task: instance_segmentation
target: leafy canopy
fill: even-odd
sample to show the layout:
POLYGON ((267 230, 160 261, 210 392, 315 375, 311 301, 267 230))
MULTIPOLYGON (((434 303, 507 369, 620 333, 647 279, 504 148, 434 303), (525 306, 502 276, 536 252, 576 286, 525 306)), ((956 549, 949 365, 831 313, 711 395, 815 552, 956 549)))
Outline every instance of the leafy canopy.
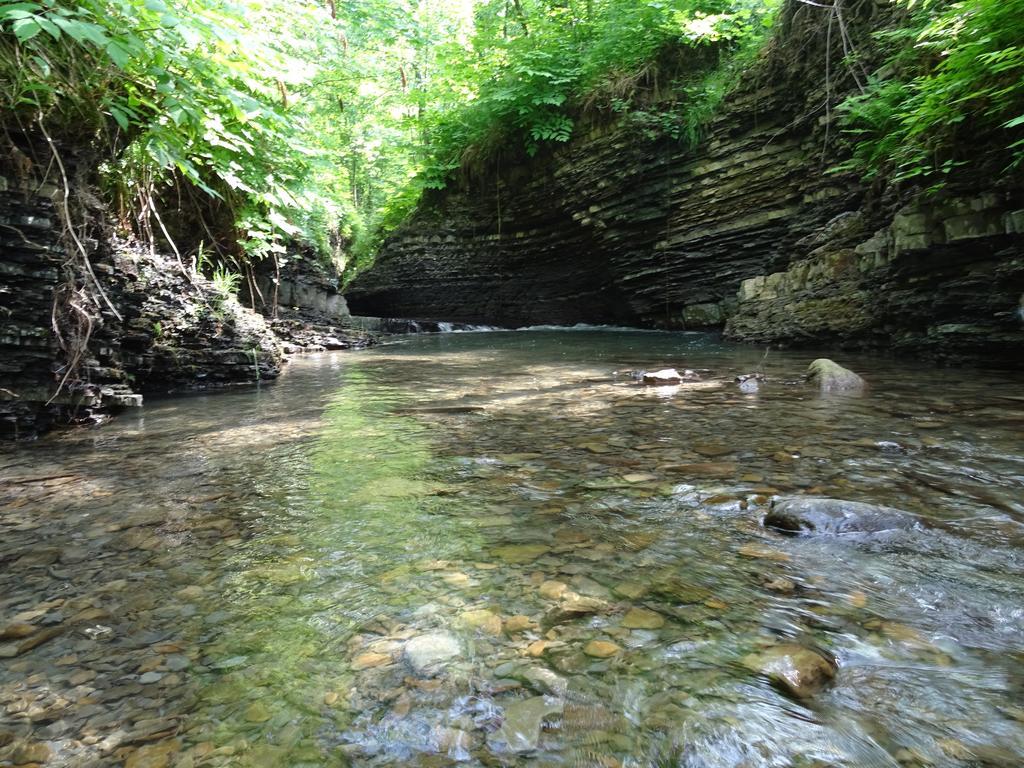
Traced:
MULTIPOLYGON (((283 251, 289 242, 306 241, 325 253, 355 237, 355 253, 369 256, 384 234, 412 209, 424 189, 443 187, 458 169, 483 165, 499 155, 535 154, 544 145, 568 141, 584 118, 611 112, 633 115, 641 127, 691 139, 730 81, 722 76, 739 51, 755 48, 768 26, 775 0, 0 0, 0 109, 25 125, 38 124, 69 146, 89 145, 101 154, 105 188, 143 235, 163 230, 163 214, 198 194, 227 218, 232 236, 224 246, 213 231, 207 244, 238 264, 283 251)), ((206 231, 218 223, 197 204, 193 213, 193 230, 206 231)))
POLYGON ((332 21, 318 5, 302 0, 268 0, 244 3, 230 0, 79 0, 73 3, 27 0, 0 4, 0 64, 1 108, 26 123, 37 123, 72 146, 91 143, 106 155, 105 179, 143 214, 154 199, 157 183, 177 177, 210 197, 228 201, 241 228, 239 243, 257 255, 282 248, 282 238, 298 235, 305 220, 319 208, 337 210, 337 204, 305 181, 316 169, 317 146, 305 139, 309 117, 300 95, 314 77, 317 50, 325 45, 322 29, 332 21))

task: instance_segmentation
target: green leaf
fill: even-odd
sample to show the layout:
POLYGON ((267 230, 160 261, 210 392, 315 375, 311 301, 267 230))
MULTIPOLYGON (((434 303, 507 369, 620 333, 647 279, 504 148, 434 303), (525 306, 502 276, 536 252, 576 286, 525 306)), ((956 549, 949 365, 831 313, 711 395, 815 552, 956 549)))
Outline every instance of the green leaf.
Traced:
POLYGON ((118 40, 111 40, 106 47, 106 53, 117 67, 123 70, 127 69, 132 61, 132 53, 123 43, 118 40))
POLYGON ((22 18, 15 21, 12 25, 12 29, 18 41, 23 43, 30 40, 43 31, 42 27, 38 22, 35 17, 30 18, 22 18))
POLYGON ((108 108, 111 115, 122 129, 123 130, 127 131, 131 125, 127 115, 119 108, 111 104, 108 108))

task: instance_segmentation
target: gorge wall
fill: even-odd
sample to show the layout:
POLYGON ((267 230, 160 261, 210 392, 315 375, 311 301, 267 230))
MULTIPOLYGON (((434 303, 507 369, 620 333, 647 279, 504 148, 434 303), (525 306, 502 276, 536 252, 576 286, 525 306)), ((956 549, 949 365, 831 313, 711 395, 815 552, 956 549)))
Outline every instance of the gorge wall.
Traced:
POLYGON ((12 168, 9 163, 0 174, 0 437, 28 437, 55 423, 100 421, 113 410, 141 405, 142 395, 251 382, 277 377, 282 360, 279 342, 261 316, 217 292, 209 280, 185 273, 174 259, 120 242, 103 231, 103 210, 88 212, 83 220, 93 222, 79 231, 79 240, 88 256, 88 267, 64 230, 58 205, 62 205, 62 189, 55 178, 38 178, 25 162, 12 168))
MULTIPOLYGON (((724 327, 729 335, 744 340, 892 345, 945 357, 1019 358, 1023 340, 1021 303, 1024 292, 1024 197, 1019 183, 971 168, 937 197, 827 172, 843 158, 832 111, 825 109, 855 88, 835 37, 831 37, 831 75, 826 79, 827 19, 822 9, 791 1, 771 43, 707 128, 705 139, 693 150, 652 134, 629 118, 596 127, 548 154, 428 196, 410 220, 386 241, 374 267, 355 278, 345 295, 355 314, 519 326, 546 323, 607 322, 671 328, 724 327)), ((871 60, 872 32, 888 24, 890 5, 862 2, 848 5, 849 29, 866 62, 871 60)))

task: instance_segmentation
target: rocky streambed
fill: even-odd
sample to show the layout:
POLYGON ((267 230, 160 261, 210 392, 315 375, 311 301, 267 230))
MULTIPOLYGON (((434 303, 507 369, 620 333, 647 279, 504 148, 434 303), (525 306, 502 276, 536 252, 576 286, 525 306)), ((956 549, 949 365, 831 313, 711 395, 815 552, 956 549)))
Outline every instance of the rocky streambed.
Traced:
POLYGON ((938 370, 871 358, 842 359, 866 379, 867 387, 827 393, 802 378, 812 358, 720 344, 703 334, 592 332, 439 334, 369 351, 297 358, 273 388, 160 402, 97 430, 54 436, 0 455, 0 765, 256 766, 539 765, 618 766, 1018 766, 1024 758, 1024 608, 1024 462, 1020 456, 1024 405, 1012 374, 938 370), (649 384, 616 370, 687 371, 678 382, 649 384))

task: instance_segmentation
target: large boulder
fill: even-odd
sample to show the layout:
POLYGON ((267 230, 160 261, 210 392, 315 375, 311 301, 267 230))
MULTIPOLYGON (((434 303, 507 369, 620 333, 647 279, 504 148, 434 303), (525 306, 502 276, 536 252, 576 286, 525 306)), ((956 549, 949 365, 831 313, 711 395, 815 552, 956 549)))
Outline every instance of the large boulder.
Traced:
POLYGON ((841 366, 830 359, 821 358, 813 361, 808 367, 805 378, 822 392, 856 392, 863 391, 867 385, 864 379, 852 371, 841 366))
POLYGON ((764 525, 786 533, 816 535, 832 535, 852 533, 872 533, 894 530, 909 530, 919 527, 919 520, 912 514, 898 509, 866 503, 818 497, 781 497, 773 500, 770 510, 764 520, 764 525))

